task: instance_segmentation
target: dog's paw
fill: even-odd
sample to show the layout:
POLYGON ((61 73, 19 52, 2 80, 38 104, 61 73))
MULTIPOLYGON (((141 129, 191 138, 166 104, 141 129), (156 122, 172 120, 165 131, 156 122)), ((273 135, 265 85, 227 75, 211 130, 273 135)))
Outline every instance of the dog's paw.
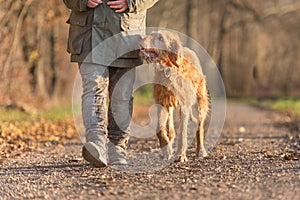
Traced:
POLYGON ((203 158, 208 157, 208 154, 205 149, 201 151, 197 151, 197 157, 200 158, 203 156, 203 158))
POLYGON ((174 161, 179 162, 183 163, 188 161, 187 157, 185 155, 182 155, 178 156, 178 158, 174 161))
POLYGON ((162 158, 164 159, 171 160, 171 159, 173 155, 173 151, 172 147, 170 147, 169 145, 165 147, 162 149, 162 158))
POLYGON ((169 160, 172 158, 174 150, 173 152, 173 149, 171 143, 169 143, 166 148, 167 150, 166 154, 168 155, 166 155, 168 159, 169 160))

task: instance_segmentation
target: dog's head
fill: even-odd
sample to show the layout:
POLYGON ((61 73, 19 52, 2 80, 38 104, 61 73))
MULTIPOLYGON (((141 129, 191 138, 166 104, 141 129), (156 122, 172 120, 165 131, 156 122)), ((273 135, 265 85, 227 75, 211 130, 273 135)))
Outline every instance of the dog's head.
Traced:
POLYGON ((179 67, 182 60, 183 54, 183 49, 179 36, 175 33, 167 31, 159 31, 157 32, 153 32, 149 35, 144 36, 140 38, 138 42, 140 47, 140 56, 144 59, 149 63, 155 63, 173 65, 179 67))

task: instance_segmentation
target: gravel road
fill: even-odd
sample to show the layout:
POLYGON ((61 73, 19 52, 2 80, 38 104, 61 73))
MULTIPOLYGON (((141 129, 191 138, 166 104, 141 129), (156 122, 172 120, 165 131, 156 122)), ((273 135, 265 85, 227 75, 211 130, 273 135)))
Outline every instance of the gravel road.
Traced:
MULTIPOLYGON (((28 152, 16 157, 3 160, 0 164, 0 199, 150 199, 235 199, 300 199, 300 135, 298 121, 286 114, 262 109, 245 104, 230 102, 227 107, 227 115, 224 129, 218 142, 208 158, 202 159, 195 159, 194 148, 190 147, 188 151, 189 162, 185 163, 173 163, 157 171, 138 173, 128 173, 108 167, 100 169, 89 166, 81 157, 81 143, 78 138, 74 138, 66 145, 50 144, 36 152, 28 152)), ((132 145, 140 146, 144 145, 132 141, 132 145)), ((152 143, 157 143, 157 140, 150 139, 152 143)))

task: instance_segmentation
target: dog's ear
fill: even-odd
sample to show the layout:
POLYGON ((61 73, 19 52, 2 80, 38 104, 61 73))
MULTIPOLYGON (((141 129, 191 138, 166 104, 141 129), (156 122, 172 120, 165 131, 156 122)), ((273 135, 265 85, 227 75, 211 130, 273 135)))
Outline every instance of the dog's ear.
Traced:
POLYGON ((182 58, 183 54, 182 46, 179 39, 180 38, 176 39, 175 39, 171 41, 170 46, 169 58, 172 63, 176 66, 179 67, 181 62, 182 62, 182 58))

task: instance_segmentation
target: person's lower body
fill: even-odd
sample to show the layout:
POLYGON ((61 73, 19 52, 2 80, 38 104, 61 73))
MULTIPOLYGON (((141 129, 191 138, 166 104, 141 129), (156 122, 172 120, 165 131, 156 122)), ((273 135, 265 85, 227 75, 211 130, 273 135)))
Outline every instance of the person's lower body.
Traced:
POLYGON ((112 165, 127 164, 126 159, 126 147, 129 137, 130 130, 129 126, 131 119, 133 99, 132 95, 135 76, 135 70, 131 68, 118 68, 110 67, 94 64, 82 63, 80 66, 80 72, 82 80, 83 91, 82 100, 82 112, 83 122, 86 130, 85 137, 86 141, 82 150, 82 154, 85 160, 97 167, 107 166, 108 164, 112 165), (108 115, 107 114, 107 102, 109 96, 109 100, 108 115))

